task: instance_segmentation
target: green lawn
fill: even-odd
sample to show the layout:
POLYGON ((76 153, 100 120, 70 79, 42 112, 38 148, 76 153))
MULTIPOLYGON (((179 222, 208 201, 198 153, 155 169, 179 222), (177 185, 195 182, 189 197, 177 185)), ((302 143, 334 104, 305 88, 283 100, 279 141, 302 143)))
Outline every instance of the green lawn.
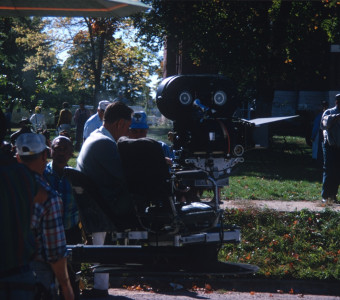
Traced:
POLYGON ((287 279, 340 280, 340 213, 327 209, 318 213, 303 210, 299 212, 279 212, 272 210, 257 210, 252 208, 248 210, 236 209, 226 209, 225 214, 226 223, 240 225, 242 233, 242 241, 238 244, 225 244, 219 253, 219 259, 223 261, 247 263, 257 265, 260 269, 256 277, 287 279))
POLYGON ((268 149, 259 149, 248 151, 244 157, 245 161, 237 167, 230 179, 230 183, 229 187, 223 189, 222 196, 226 199, 239 199, 290 200, 320 200, 321 196, 322 168, 311 157, 311 148, 306 144, 304 139, 299 137, 292 137, 274 136, 272 140, 271 145, 268 149))

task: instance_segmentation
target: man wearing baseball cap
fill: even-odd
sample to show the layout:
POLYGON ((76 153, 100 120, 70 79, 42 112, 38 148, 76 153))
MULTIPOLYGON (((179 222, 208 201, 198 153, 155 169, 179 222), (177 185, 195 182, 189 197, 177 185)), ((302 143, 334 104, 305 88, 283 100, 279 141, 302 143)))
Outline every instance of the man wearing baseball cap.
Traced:
POLYGON ((132 117, 132 120, 129 132, 129 137, 134 139, 143 138, 147 136, 147 134, 149 127, 147 123, 147 116, 145 112, 143 111, 137 111, 139 112, 135 112, 132 117))
POLYGON ((106 108, 110 103, 108 100, 103 100, 99 102, 96 114, 92 116, 85 122, 83 135, 83 139, 86 140, 92 132, 99 128, 103 125, 103 120, 104 112, 106 108))
MULTIPOLYGON (((129 132, 129 138, 134 139, 145 138, 147 135, 149 127, 147 123, 147 116, 145 112, 143 111, 138 111, 138 112, 133 113, 132 120, 129 132)), ((172 151, 169 146, 165 143, 161 141, 157 141, 161 144, 164 155, 166 158, 167 163, 170 165, 172 164, 171 159, 173 159, 174 155, 172 151)))
POLYGON ((35 296, 35 276, 29 265, 35 250, 34 239, 32 231, 30 230, 31 214, 32 207, 34 202, 42 202, 46 200, 47 194, 41 189, 39 189, 32 172, 22 164, 13 159, 4 148, 4 140, 6 133, 6 123, 5 116, 0 109, 0 211, 0 240, 2 241, 0 259, 0 299, 34 300, 35 296))
POLYGON ((31 226, 35 239, 36 253, 31 265, 37 276, 38 281, 51 293, 51 299, 58 294, 54 287, 55 277, 56 277, 62 289, 64 299, 74 299, 73 291, 71 286, 67 269, 67 256, 65 234, 63 224, 63 204, 61 199, 42 176, 46 166, 49 149, 46 145, 46 140, 43 134, 25 133, 19 136, 16 141, 17 157, 18 161, 27 166, 34 174, 37 184, 47 192, 47 200, 42 203, 35 203, 33 207, 31 226))

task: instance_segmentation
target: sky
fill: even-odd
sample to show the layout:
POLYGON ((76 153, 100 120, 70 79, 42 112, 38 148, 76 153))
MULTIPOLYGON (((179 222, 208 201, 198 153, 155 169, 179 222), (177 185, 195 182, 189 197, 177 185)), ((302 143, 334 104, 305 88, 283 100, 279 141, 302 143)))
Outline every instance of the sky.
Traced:
MULTIPOLYGON (((126 31, 117 32, 115 35, 116 39, 117 38, 121 37, 127 43, 131 45, 136 45, 136 44, 133 40, 135 36, 136 32, 136 30, 129 30, 128 32, 126 31)), ((155 98, 157 86, 158 77, 157 75, 153 75, 149 77, 151 81, 150 87, 152 88, 152 97, 155 98)), ((57 57, 60 63, 63 64, 68 57, 68 49, 66 49, 63 51, 58 52, 57 57)), ((59 29, 55 27, 51 27, 50 30, 55 31, 58 35, 62 36, 67 35, 74 34, 74 32, 69 33, 67 29, 63 28, 59 29)), ((162 57, 163 53, 163 49, 161 49, 157 54, 158 57, 162 57)), ((78 32, 81 28, 79 27, 75 27, 75 32, 78 32)))

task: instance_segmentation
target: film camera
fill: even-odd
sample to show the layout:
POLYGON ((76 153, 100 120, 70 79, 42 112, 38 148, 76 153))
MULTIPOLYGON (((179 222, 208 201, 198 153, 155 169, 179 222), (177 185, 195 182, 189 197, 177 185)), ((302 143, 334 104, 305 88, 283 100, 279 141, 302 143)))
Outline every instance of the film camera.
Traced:
MULTIPOLYGON (((215 75, 180 75, 165 79, 158 88, 156 98, 158 108, 164 116, 173 121, 173 128, 174 134, 173 147, 175 151, 175 166, 188 170, 196 169, 206 171, 217 183, 218 187, 228 185, 228 180, 234 166, 243 161, 243 152, 255 146, 252 137, 253 124, 245 120, 232 117, 238 105, 239 101, 234 83, 226 77, 215 75)), ((196 184, 201 185, 197 180, 196 184)))
POLYGON ((216 75, 177 75, 163 80, 157 89, 156 100, 160 112, 167 118, 173 121, 173 149, 175 156, 169 173, 169 167, 164 165, 164 157, 154 163, 159 154, 147 138, 143 139, 119 141, 118 146, 124 167, 127 171, 128 184, 132 193, 144 198, 137 214, 143 228, 147 230, 149 244, 158 246, 171 245, 176 247, 188 244, 235 242, 240 240, 240 229, 232 226, 227 227, 223 219, 223 211, 220 207, 220 188, 228 184, 229 177, 232 173, 233 167, 244 160, 242 156, 246 150, 255 147, 251 137, 254 125, 248 121, 232 117, 239 103, 235 86, 232 81, 225 77, 216 75), (213 194, 212 199, 203 199, 202 195, 205 190, 210 190, 213 194), (145 167, 139 167, 142 160, 146 163, 145 167), (137 173, 147 168, 148 172, 137 173))

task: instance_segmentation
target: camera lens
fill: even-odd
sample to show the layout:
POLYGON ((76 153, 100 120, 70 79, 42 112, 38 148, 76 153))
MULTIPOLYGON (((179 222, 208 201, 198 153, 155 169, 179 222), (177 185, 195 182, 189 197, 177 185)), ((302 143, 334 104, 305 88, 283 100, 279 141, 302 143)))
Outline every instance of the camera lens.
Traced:
POLYGON ((225 104, 227 100, 227 96, 225 92, 223 91, 219 91, 215 92, 213 99, 215 104, 221 106, 225 104))
POLYGON ((191 104, 192 100, 192 97, 190 93, 186 91, 185 91, 181 93, 180 92, 179 99, 180 103, 183 105, 187 105, 191 104))

